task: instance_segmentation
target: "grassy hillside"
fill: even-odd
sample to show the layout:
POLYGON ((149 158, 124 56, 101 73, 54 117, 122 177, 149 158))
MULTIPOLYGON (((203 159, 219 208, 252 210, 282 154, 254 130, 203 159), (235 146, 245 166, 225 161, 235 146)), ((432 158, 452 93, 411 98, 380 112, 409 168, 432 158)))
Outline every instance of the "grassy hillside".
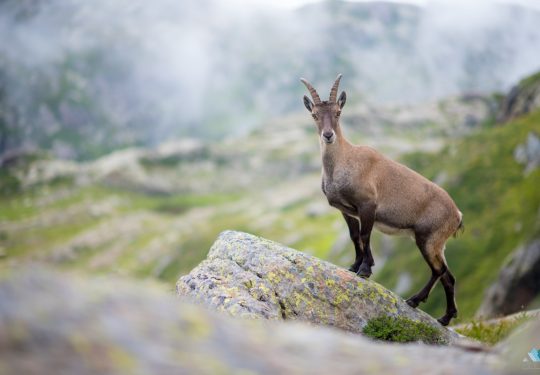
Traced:
MULTIPOLYGON (((518 145, 524 143, 529 132, 540 133, 540 111, 533 113, 501 126, 483 129, 477 134, 452 142, 437 154, 415 153, 404 156, 404 162, 431 179, 440 182, 449 192, 464 214, 465 232, 447 243, 446 258, 457 279, 457 299, 462 319, 473 315, 481 302, 484 291, 496 277, 507 255, 530 237, 540 234, 540 170, 537 169, 524 176, 524 166, 515 162, 513 154, 518 145)), ((389 288, 396 284, 401 273, 407 272, 412 280, 412 286, 406 295, 412 294, 430 278, 428 268, 410 240, 402 239, 397 246, 397 250, 389 257, 382 270, 375 277, 389 288)), ((442 288, 438 286, 427 303, 421 307, 431 313, 442 314, 445 303, 442 288)))

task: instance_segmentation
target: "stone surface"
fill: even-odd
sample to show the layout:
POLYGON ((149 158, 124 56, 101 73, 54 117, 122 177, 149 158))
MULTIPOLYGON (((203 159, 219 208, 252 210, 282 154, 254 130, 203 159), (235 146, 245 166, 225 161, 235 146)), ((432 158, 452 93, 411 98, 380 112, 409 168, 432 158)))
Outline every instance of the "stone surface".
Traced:
POLYGON ((525 309, 530 302, 540 293, 540 239, 536 239, 515 251, 506 263, 502 268, 497 279, 486 292, 485 297, 476 315, 480 317, 487 318, 502 316, 525 309))
POLYGON ((503 99, 496 116, 497 122, 502 123, 507 122, 515 118, 526 114, 540 108, 540 73, 535 74, 525 78, 517 85, 513 87, 510 91, 503 99))
POLYGON ((195 301, 235 316, 249 318, 263 318, 271 320, 296 320, 336 327, 359 334, 370 319, 382 315, 401 316, 426 323, 439 329, 444 338, 451 341, 458 336, 454 332, 443 327, 432 317, 418 309, 411 308, 398 296, 375 282, 361 278, 345 269, 271 241, 241 232, 226 231, 222 233, 212 247, 206 260, 177 282, 177 291, 179 295, 192 297, 195 301))
POLYGON ((223 314, 218 314, 176 298, 153 285, 130 281, 103 278, 91 280, 47 270, 19 270, 0 282, 0 373, 33 375, 94 374, 365 374, 486 374, 496 372, 500 365, 495 354, 468 352, 456 347, 377 343, 360 336, 324 327, 319 327, 297 322, 234 319, 223 314))
POLYGON ((540 350, 540 341, 538 333, 540 332, 540 320, 537 315, 536 319, 531 316, 531 320, 514 331, 507 339, 496 345, 494 349, 498 356, 500 363, 504 365, 499 369, 508 374, 538 374, 540 371, 540 362, 533 362, 528 354, 533 350, 540 350))
POLYGON ((525 165, 525 169, 524 173, 527 175, 540 166, 540 137, 536 134, 534 132, 530 132, 527 136, 526 141, 522 144, 518 145, 514 151, 514 159, 519 163, 525 165))

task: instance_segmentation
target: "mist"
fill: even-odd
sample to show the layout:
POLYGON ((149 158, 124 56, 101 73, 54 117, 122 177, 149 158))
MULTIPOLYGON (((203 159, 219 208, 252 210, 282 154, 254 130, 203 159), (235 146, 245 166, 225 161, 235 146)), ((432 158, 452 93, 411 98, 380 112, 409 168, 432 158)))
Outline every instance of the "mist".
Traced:
POLYGON ((391 3, 351 3, 336 1, 312 4, 291 10, 252 5, 248 2, 188 1, 97 0, 90 3, 78 0, 19 1, 5 0, 0 3, 0 128, 0 153, 15 148, 43 148, 63 158, 88 159, 120 147, 157 144, 169 138, 186 137, 213 139, 237 135, 262 125, 271 119, 302 110, 303 87, 297 78, 303 76, 312 81, 324 97, 337 73, 344 73, 343 88, 348 91, 351 104, 367 101, 373 105, 400 104, 434 100, 463 93, 488 93, 507 90, 519 78, 540 68, 540 12, 528 8, 483 2, 467 3, 436 2, 424 7, 391 3))

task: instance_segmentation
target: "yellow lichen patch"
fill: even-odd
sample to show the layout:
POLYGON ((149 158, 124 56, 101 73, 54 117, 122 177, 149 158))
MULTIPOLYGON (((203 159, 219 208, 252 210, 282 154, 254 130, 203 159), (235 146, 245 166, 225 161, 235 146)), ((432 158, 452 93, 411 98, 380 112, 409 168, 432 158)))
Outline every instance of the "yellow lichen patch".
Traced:
POLYGON ((267 278, 271 283, 276 284, 277 284, 281 281, 281 277, 276 273, 277 272, 271 271, 267 273, 267 278))
POLYGON ((343 292, 338 294, 337 294, 335 299, 334 302, 337 305, 339 305, 343 303, 344 302, 350 302, 350 298, 348 294, 349 293, 343 292))
POLYGON ((260 289, 263 293, 267 294, 271 291, 270 290, 264 283, 259 283, 258 285, 258 289, 260 289))

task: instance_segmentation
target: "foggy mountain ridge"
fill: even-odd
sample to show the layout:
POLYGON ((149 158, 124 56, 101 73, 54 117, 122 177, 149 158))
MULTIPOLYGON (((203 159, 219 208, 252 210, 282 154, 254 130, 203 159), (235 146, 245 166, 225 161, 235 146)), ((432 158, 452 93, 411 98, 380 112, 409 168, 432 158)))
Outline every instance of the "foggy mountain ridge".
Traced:
POLYGON ((169 138, 183 136, 218 139, 222 136, 243 133, 272 118, 303 110, 301 98, 306 91, 297 78, 303 76, 310 80, 325 98, 337 72, 344 73, 342 88, 348 92, 350 107, 367 102, 376 105, 419 103, 461 93, 507 91, 512 83, 540 67, 540 12, 523 7, 477 3, 455 7, 439 3, 425 7, 392 3, 353 3, 334 1, 307 5, 295 10, 255 9, 211 1, 184 1, 160 0, 152 3, 124 0, 84 2, 76 0, 21 1, 5 0, 0 3, 0 34, 5 37, 0 46, 0 152, 21 147, 44 148, 63 158, 92 159, 120 147, 155 145, 169 138))

